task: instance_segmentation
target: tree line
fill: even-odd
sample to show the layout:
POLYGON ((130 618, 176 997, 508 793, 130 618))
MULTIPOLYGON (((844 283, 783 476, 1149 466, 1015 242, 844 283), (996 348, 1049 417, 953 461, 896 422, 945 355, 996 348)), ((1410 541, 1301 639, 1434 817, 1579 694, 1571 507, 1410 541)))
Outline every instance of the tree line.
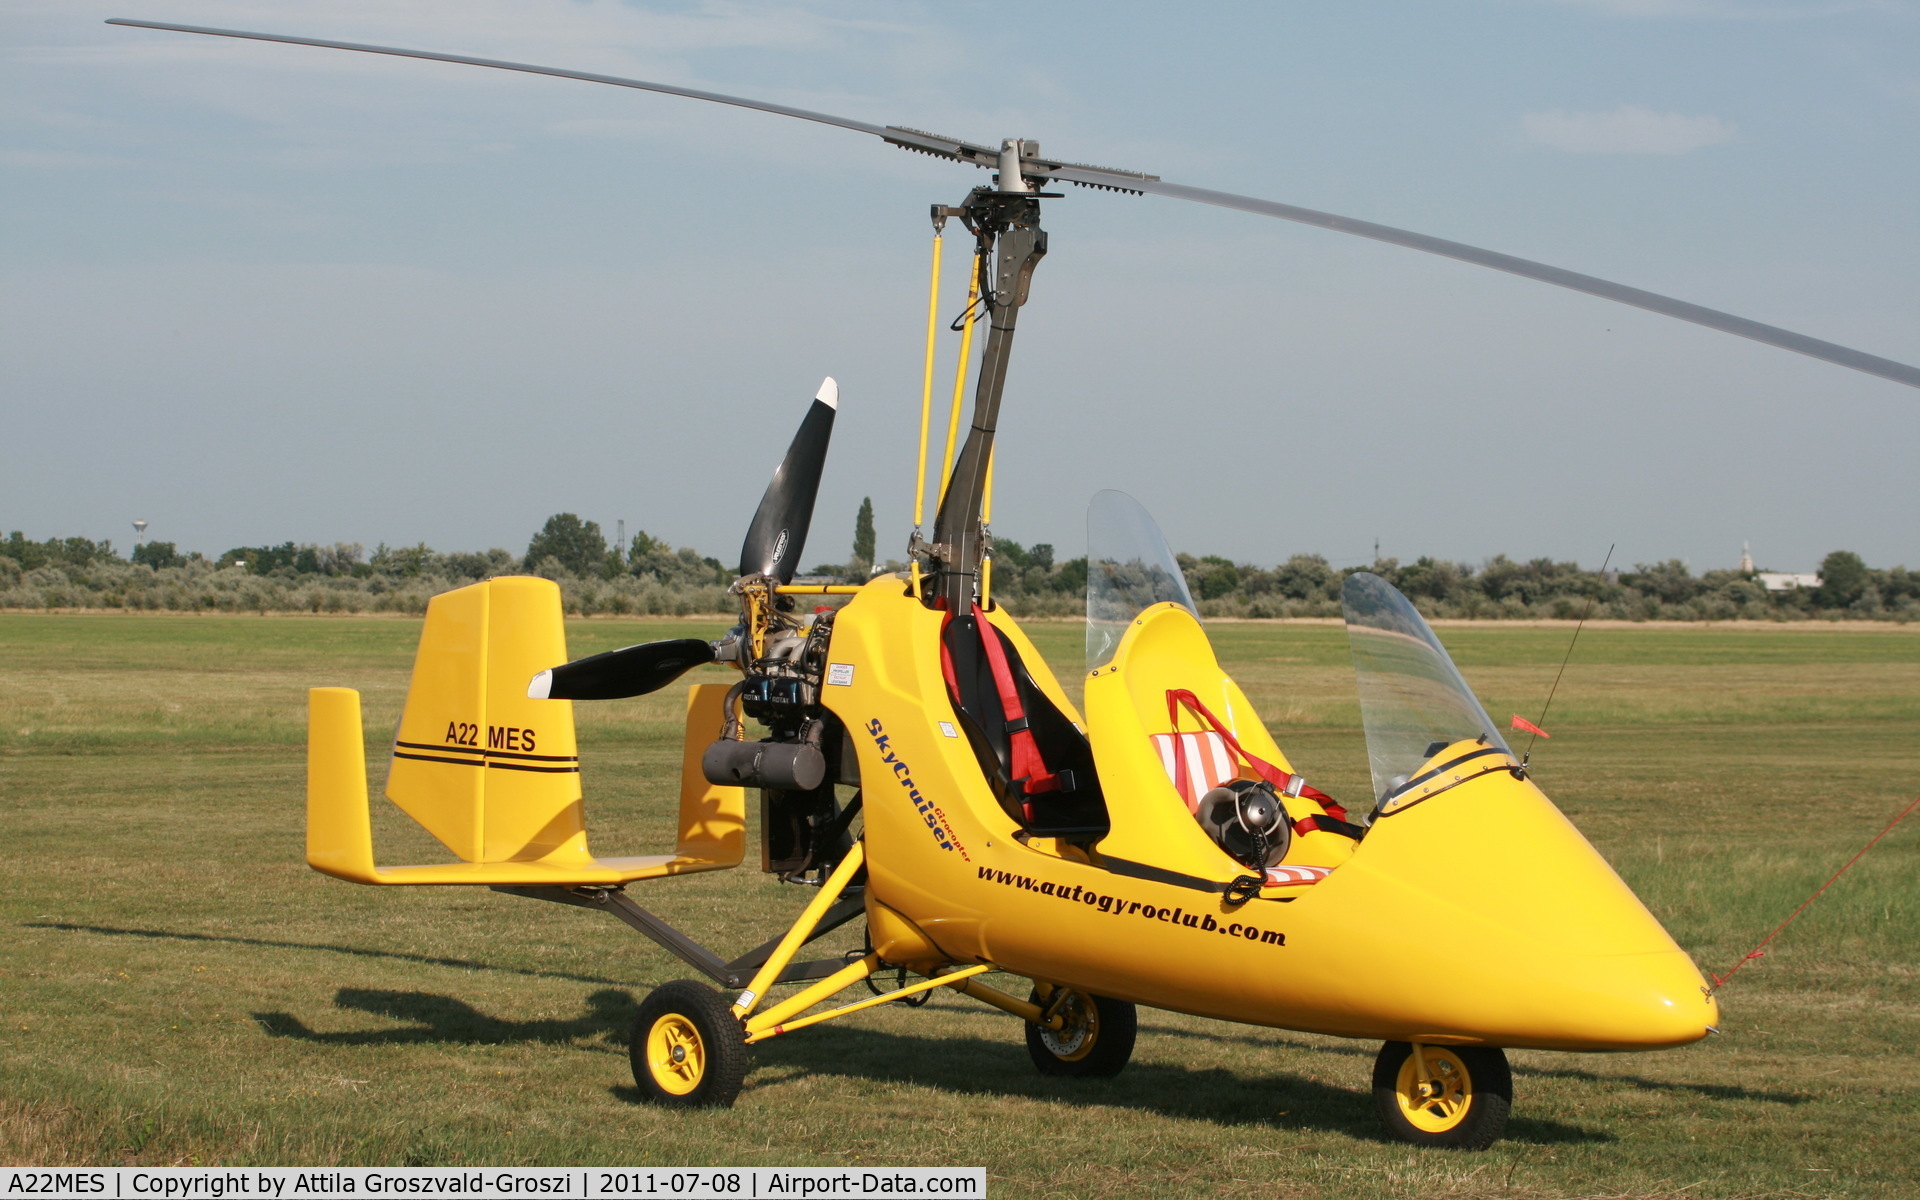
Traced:
MULTIPOLYGON (((194 611, 422 612, 432 594, 498 575, 530 572, 559 582, 569 612, 650 615, 727 614, 735 610, 727 591, 736 571, 720 560, 640 531, 623 546, 611 544, 597 522, 560 512, 531 537, 526 551, 438 552, 423 543, 407 547, 293 543, 235 547, 213 559, 162 541, 145 542, 123 557, 110 542, 71 537, 31 541, 17 530, 0 543, 0 609, 83 608, 194 611)), ((1755 571, 1709 570, 1696 575, 1678 559, 1604 573, 1545 558, 1519 562, 1500 555, 1475 565, 1425 557, 1404 564, 1390 557, 1362 567, 1335 567, 1318 554, 1297 554, 1274 567, 1181 553, 1177 558, 1203 617, 1338 617, 1341 584, 1353 572, 1366 569, 1389 579, 1431 617, 1501 619, 1598 617, 1637 620, 1920 619, 1920 570, 1869 567, 1857 553, 1841 550, 1824 556, 1817 586, 1769 592, 1755 571)), ((1053 545, 993 539, 994 596, 1022 616, 1072 616, 1083 611, 1087 558, 1057 560, 1053 545)), ((809 578, 858 582, 876 573, 904 569, 904 562, 876 559, 871 499, 862 502, 847 560, 815 564, 809 578)))

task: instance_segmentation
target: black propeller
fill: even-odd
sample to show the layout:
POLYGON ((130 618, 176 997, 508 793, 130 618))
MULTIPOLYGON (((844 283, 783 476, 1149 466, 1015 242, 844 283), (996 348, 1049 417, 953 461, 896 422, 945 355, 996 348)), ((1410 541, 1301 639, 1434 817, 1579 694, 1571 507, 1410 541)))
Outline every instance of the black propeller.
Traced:
POLYGON ((670 683, 692 667, 716 661, 713 645, 700 639, 675 639, 641 644, 594 655, 538 673, 528 687, 528 697, 574 700, 618 699, 648 694, 670 683))
POLYGON ((757 574, 772 576, 780 583, 791 582, 801 558, 837 410, 838 388, 833 378, 825 379, 763 497, 743 543, 739 570, 742 577, 757 574))
POLYGON ((1694 304, 1544 264, 1427 235, 1301 207, 1169 182, 1155 175, 1042 158, 1033 143, 1009 139, 998 149, 900 126, 883 126, 783 105, 635 79, 460 55, 254 32, 114 18, 109 24, 356 51, 517 71, 620 86, 736 106, 826 124, 875 136, 900 148, 999 171, 1001 189, 1020 193, 1056 181, 1109 191, 1153 194, 1236 209, 1381 241, 1519 275, 1702 325, 1919 388, 1920 368, 1694 304))
MULTIPOLYGON (((741 575, 766 574, 783 583, 791 581, 803 549, 837 411, 838 391, 835 380, 825 379, 761 501, 742 549, 741 575)), ((595 700, 627 698, 647 694, 666 686, 691 668, 716 661, 715 646, 699 639, 675 639, 640 644, 587 657, 538 673, 529 684, 527 696, 538 699, 595 700)))

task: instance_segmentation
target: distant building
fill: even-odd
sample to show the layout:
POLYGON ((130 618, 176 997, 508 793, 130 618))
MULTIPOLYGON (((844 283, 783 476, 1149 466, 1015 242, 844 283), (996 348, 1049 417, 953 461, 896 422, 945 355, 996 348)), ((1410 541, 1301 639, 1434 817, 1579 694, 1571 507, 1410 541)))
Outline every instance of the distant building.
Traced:
POLYGON ((1769 592, 1782 592, 1805 588, 1816 588, 1822 584, 1818 573, 1793 573, 1756 571, 1750 548, 1750 543, 1743 542, 1739 572, 1757 581, 1769 592))

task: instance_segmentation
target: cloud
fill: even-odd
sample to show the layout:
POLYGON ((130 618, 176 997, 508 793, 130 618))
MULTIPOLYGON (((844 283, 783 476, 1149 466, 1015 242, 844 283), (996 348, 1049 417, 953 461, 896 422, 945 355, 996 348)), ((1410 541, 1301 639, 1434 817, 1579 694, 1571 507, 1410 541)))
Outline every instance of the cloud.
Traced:
POLYGON ((1605 112, 1570 112, 1559 110, 1524 115, 1521 121, 1525 135, 1531 141, 1572 154, 1640 154, 1681 155, 1707 146, 1737 140, 1737 126, 1714 115, 1688 116, 1676 112, 1658 113, 1638 105, 1624 105, 1605 112))

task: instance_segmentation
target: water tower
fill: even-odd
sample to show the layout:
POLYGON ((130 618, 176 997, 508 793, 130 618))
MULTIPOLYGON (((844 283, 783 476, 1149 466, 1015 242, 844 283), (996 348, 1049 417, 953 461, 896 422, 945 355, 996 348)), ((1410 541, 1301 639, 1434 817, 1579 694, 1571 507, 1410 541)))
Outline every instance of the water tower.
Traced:
POLYGON ((136 545, 144 545, 145 533, 150 523, 143 519, 136 519, 132 523, 136 531, 136 545))

